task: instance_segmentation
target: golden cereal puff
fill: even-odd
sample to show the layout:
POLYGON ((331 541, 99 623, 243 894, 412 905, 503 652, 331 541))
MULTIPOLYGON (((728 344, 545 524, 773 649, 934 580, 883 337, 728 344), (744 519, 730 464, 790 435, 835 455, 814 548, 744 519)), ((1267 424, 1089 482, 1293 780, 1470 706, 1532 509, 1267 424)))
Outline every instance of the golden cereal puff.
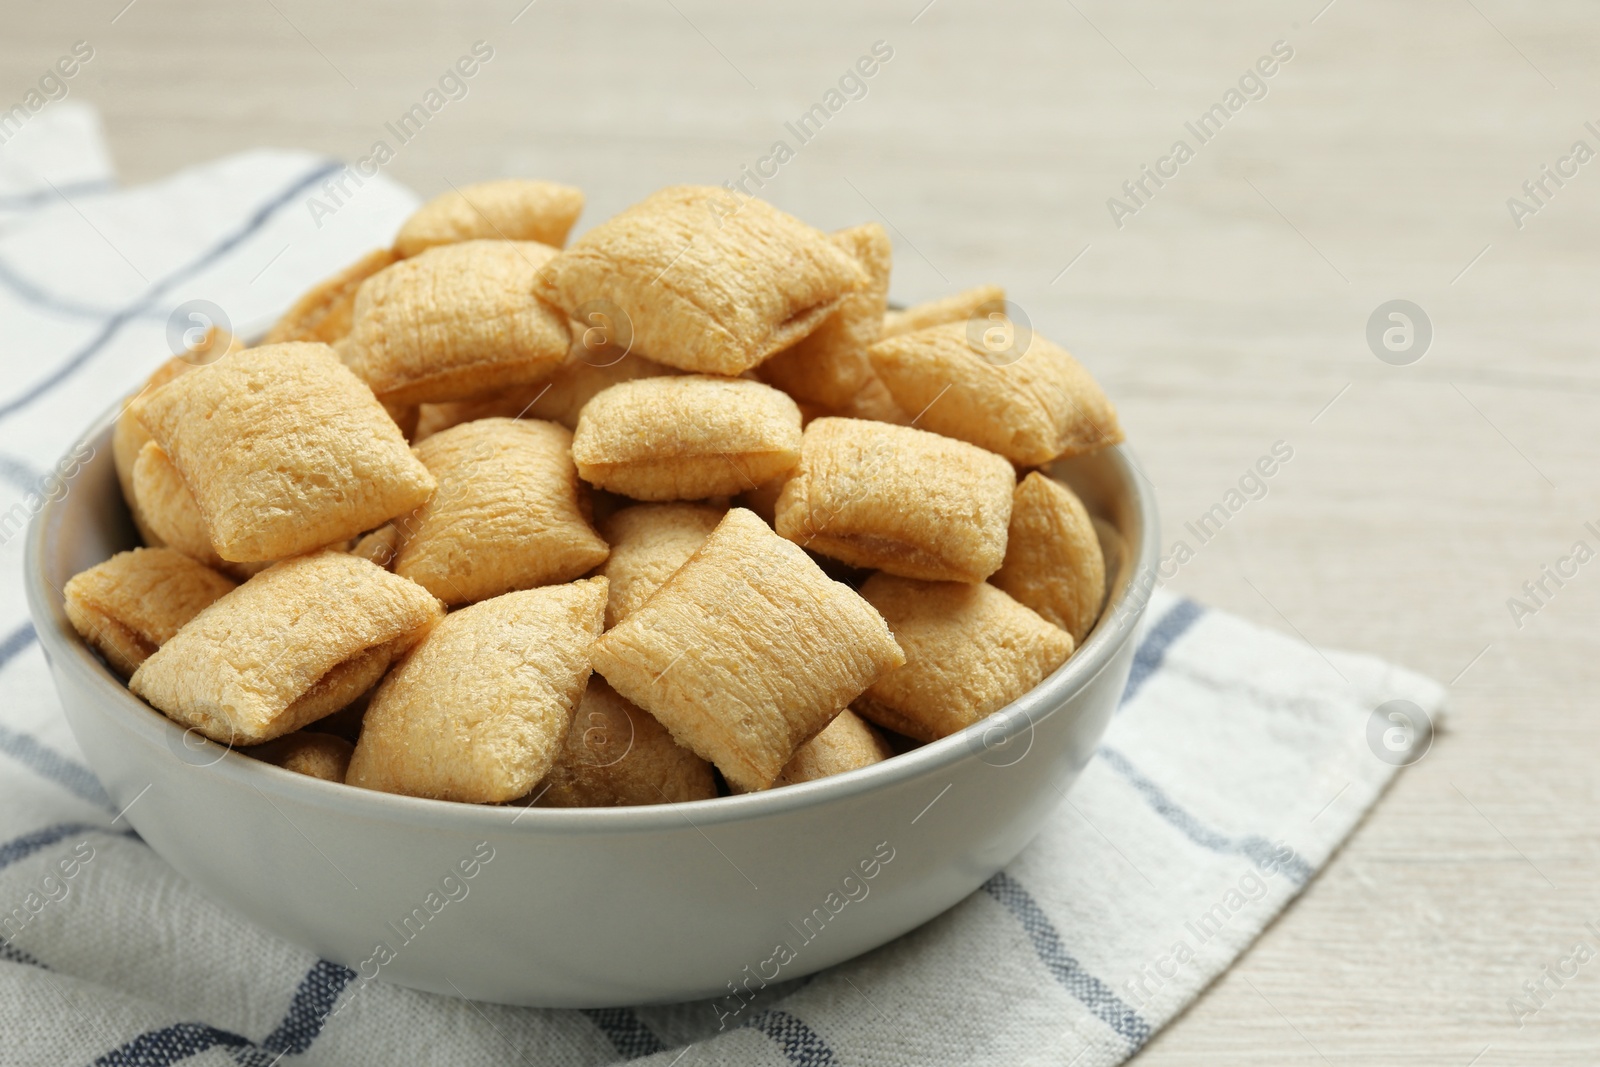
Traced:
POLYGON ((882 762, 894 754, 888 743, 872 726, 847 708, 839 714, 828 726, 797 750, 774 783, 775 787, 811 781, 882 762))
POLYGON ((550 771, 560 753, 590 674, 589 647, 601 630, 606 594, 606 580, 597 579, 510 593, 453 612, 388 676, 371 699, 346 780, 349 784, 387 792, 473 803, 500 803, 523 797, 550 771))
POLYGON ((393 566, 394 573, 417 582, 449 605, 479 601, 511 591, 573 580, 606 560, 608 545, 589 525, 580 498, 589 491, 579 480, 571 455, 571 435, 565 428, 545 421, 492 418, 465 423, 428 438, 416 447, 416 454, 440 483, 436 494, 416 512, 395 520, 401 538, 393 566))
POLYGON ((943 325, 881 340, 868 351, 873 364, 899 408, 916 414, 916 425, 984 447, 1022 465, 1040 465, 1057 457, 1082 454, 1121 442, 1124 436, 1113 407, 1091 375, 1064 350, 1034 332, 1024 353, 1012 361, 990 361, 969 344, 966 322, 943 325))
POLYGON ((170 717, 222 744, 253 745, 280 737, 343 708, 376 683, 393 659, 407 650, 443 616, 443 606, 417 584, 384 571, 368 561, 340 551, 325 551, 278 562, 212 604, 152 655, 129 680, 130 689, 170 717))
POLYGON ((254 758, 294 772, 332 782, 343 783, 355 747, 347 739, 329 734, 306 731, 298 731, 243 752, 254 758))
POLYGON ((881 726, 922 741, 932 741, 966 728, 1028 692, 1069 658, 1074 648, 1072 637, 992 585, 921 581, 877 573, 862 586, 861 595, 882 614, 904 651, 906 664, 880 679, 853 706, 857 712, 881 726))
POLYGON ((875 222, 833 233, 831 240, 858 261, 868 278, 868 285, 844 296, 836 310, 805 338, 761 363, 758 372, 763 380, 784 390, 797 400, 836 410, 845 408, 875 376, 865 350, 879 339, 887 298, 893 246, 885 229, 875 222))
POLYGON ((737 506, 747 508, 755 513, 770 526, 775 523, 776 506, 782 490, 790 475, 785 474, 739 494, 734 502, 737 506))
POLYGON ((831 581, 799 547, 778 537, 752 511, 731 509, 701 548, 641 606, 596 642, 590 652, 596 670, 624 697, 655 716, 679 743, 714 763, 733 785, 745 791, 768 788, 799 746, 816 734, 872 682, 904 660, 882 619, 850 587, 831 581))
POLYGON ((536 418, 556 422, 573 431, 582 408, 597 393, 622 381, 682 373, 638 355, 602 348, 592 351, 582 345, 580 328, 573 327, 575 336, 567 360, 546 379, 528 385, 510 388, 483 399, 423 405, 413 442, 461 423, 489 417, 536 418))
POLYGON ((395 252, 409 258, 433 247, 479 239, 493 239, 537 242, 556 248, 563 246, 570 230, 584 207, 584 196, 578 188, 547 181, 519 179, 506 179, 473 184, 440 195, 421 206, 402 224, 395 241, 395 252))
POLYGON ((131 675, 147 658, 205 608, 235 587, 235 582, 170 548, 142 548, 123 552, 74 576, 64 587, 65 611, 75 630, 124 677, 131 675))
POLYGON ((866 276, 854 259, 817 230, 756 198, 738 198, 720 187, 676 186, 665 188, 583 235, 539 276, 540 292, 576 319, 587 305, 619 309, 631 325, 635 351, 685 370, 734 376, 750 369, 771 354, 793 345, 834 312, 845 295, 867 285, 866 276))
POLYGON ((146 440, 133 469, 133 480, 144 524, 158 544, 173 548, 206 566, 220 571, 241 582, 269 565, 270 561, 243 563, 224 561, 213 548, 210 531, 197 503, 169 458, 154 441, 146 440))
POLYGON ((835 413, 840 416, 886 422, 898 425, 910 425, 913 419, 900 408, 881 379, 874 373, 859 392, 835 413))
POLYGON ((881 336, 887 338, 949 323, 964 323, 986 304, 1005 302, 1005 292, 1002 287, 986 285, 966 290, 937 300, 918 304, 902 310, 886 311, 882 323, 881 336))
POLYGON ((264 344, 291 342, 318 342, 332 344, 349 335, 357 291, 367 279, 397 262, 399 257, 390 249, 379 249, 368 253, 352 264, 314 286, 300 297, 267 333, 264 344))
MULTIPOLYGON (((164 539, 152 529, 138 500, 134 479, 134 468, 141 451, 150 438, 142 423, 128 411, 126 403, 113 428, 112 445, 113 460, 120 487, 131 518, 145 545, 157 548, 165 543, 164 539)), ((129 404, 139 396, 159 388, 190 368, 190 364, 177 356, 164 363, 151 375, 140 392, 129 397, 129 404)))
POLYGON ((780 494, 776 507, 776 531, 806 548, 849 564, 927 580, 980 582, 1003 562, 1015 481, 1012 466, 1003 458, 963 442, 914 428, 864 420, 822 418, 806 427, 800 462, 780 494))
POLYGON ((365 385, 343 366, 325 344, 291 343, 244 350, 189 372, 131 407, 179 472, 205 519, 215 550, 224 561, 245 562, 279 559, 351 538, 423 503, 435 488, 434 479, 412 454, 398 428, 365 385))
POLYGON ((349 365, 383 402, 397 404, 432 403, 468 399, 540 380, 560 365, 567 353, 571 337, 565 317, 533 294, 534 277, 556 251, 536 242, 476 240, 437 247, 394 265, 365 282, 357 295, 347 347, 349 365))
POLYGON ((600 571, 610 582, 605 624, 609 630, 647 601, 652 594, 698 550, 721 520, 725 509, 686 503, 639 504, 615 512, 600 524, 601 536, 611 545, 611 554, 600 571))
POLYGON ((1098 617, 1105 590, 1106 567, 1093 522, 1079 498, 1063 484, 1039 472, 1031 472, 1016 486, 1004 563, 989 581, 1052 623, 1069 632, 1080 645, 1098 617))
POLYGON ((644 378, 615 385, 597 394, 583 409, 573 439, 573 455, 581 476, 593 485, 640 500, 657 501, 725 496, 751 489, 790 470, 798 459, 801 439, 801 415, 794 401, 778 390, 758 382, 697 375, 644 378))
POLYGON ((650 715, 619 696, 602 678, 591 677, 559 756, 537 795, 539 805, 554 807, 590 807, 629 806, 694 801, 718 796, 711 765, 674 741, 666 729, 650 715))
POLYGON ((388 523, 362 536, 351 549, 351 553, 366 559, 383 568, 389 569, 394 560, 400 540, 400 530, 392 523, 388 523))

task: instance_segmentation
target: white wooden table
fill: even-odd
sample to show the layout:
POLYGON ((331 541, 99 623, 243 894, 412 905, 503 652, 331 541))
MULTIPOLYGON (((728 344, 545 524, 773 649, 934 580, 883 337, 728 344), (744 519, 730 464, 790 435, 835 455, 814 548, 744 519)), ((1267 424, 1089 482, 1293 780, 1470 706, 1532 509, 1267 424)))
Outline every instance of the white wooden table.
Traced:
POLYGON ((133 183, 238 149, 276 143, 358 159, 480 39, 494 55, 388 164, 391 175, 427 194, 464 181, 507 175, 546 176, 582 185, 597 219, 667 182, 736 179, 782 139, 797 151, 760 193, 826 229, 880 218, 896 237, 895 297, 909 302, 980 282, 1003 283, 1039 329, 1072 348, 1107 384, 1163 504, 1170 542, 1280 439, 1295 458, 1178 573, 1176 589, 1325 646, 1374 651, 1451 683, 1449 722, 1435 749, 1408 773, 1325 872, 1228 975, 1142 1054, 1141 1064, 1593 1064, 1600 1049, 1600 963, 1590 962, 1519 1029, 1506 1002, 1600 923, 1600 732, 1595 719, 1600 562, 1587 563, 1532 616, 1515 620, 1507 602, 1581 540, 1600 551, 1600 449, 1596 449, 1600 321, 1600 162, 1561 164, 1576 139, 1600 152, 1599 10, 1577 2, 1285 0, 1199 5, 1168 0, 1023 2, 831 0, 751 6, 702 0, 331 3, 304 1, 96 0, 10 6, 0 38, 0 106, 9 106, 79 39, 96 50, 69 89, 101 107, 122 178, 133 183), (1407 367, 1381 363, 1364 338, 1369 314, 1392 298, 1416 302, 1434 327, 1427 354, 1407 367), (894 53, 805 145, 786 130, 879 41, 894 53), (1281 40, 1293 53, 1204 143, 1187 129, 1281 40), (1578 172, 1531 202, 1521 190, 1546 164, 1578 172), (1146 164, 1176 173, 1130 199, 1121 190, 1146 164), (1539 207, 1515 225, 1508 197, 1539 207), (1162 162, 1181 137, 1194 158, 1162 162))

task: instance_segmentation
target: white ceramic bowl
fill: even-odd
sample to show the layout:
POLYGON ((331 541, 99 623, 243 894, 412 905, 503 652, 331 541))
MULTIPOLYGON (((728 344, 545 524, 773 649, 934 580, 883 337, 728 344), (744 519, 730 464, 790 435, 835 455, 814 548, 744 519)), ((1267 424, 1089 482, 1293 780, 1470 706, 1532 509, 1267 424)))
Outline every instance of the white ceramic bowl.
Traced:
POLYGON ((64 616, 60 591, 69 576, 137 543, 117 488, 107 430, 88 440, 94 454, 31 523, 25 565, 30 610, 72 729, 111 797, 147 843, 181 873, 250 920, 360 974, 428 991, 520 1005, 604 1007, 722 995, 755 972, 777 981, 800 977, 881 945, 953 906, 1011 860, 1036 835, 1091 756, 1127 680, 1142 603, 1134 579, 1154 567, 1158 546, 1154 506, 1120 447, 1054 468, 1127 542, 1103 622, 1068 662, 1022 699, 966 731, 863 770, 769 792, 657 807, 568 810, 455 804, 372 792, 305 777, 223 749, 179 727, 132 695, 79 639, 64 616))

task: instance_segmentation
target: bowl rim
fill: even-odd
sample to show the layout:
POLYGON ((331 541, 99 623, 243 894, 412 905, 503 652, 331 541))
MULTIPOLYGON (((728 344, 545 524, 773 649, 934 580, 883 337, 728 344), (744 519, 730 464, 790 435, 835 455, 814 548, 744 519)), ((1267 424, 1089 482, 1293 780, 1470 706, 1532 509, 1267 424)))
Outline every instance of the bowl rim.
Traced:
POLYGON ((1138 530, 1129 541, 1129 558, 1091 633, 1067 661, 1023 696, 963 730, 867 767, 778 789, 660 805, 572 808, 472 804, 380 792, 306 776, 247 756, 186 729, 136 696, 89 648, 66 618, 61 593, 44 578, 46 535, 73 486, 93 463, 112 463, 110 440, 119 402, 77 439, 68 454, 79 455, 86 444, 95 452, 62 480, 63 490, 49 495, 29 522, 23 567, 25 590, 35 630, 53 669, 73 672, 86 691, 128 712, 119 725, 145 744, 176 753, 177 747, 218 755, 190 766, 201 772, 214 772, 234 784, 308 806, 337 810, 341 815, 385 821, 402 821, 420 828, 493 833, 616 834, 713 825, 781 815, 862 796, 949 767, 1016 738, 1056 712, 1111 665, 1120 649, 1135 636, 1148 603, 1146 574, 1153 576, 1159 552, 1159 529, 1153 494, 1127 444, 1113 445, 1095 454, 1115 472, 1138 530))

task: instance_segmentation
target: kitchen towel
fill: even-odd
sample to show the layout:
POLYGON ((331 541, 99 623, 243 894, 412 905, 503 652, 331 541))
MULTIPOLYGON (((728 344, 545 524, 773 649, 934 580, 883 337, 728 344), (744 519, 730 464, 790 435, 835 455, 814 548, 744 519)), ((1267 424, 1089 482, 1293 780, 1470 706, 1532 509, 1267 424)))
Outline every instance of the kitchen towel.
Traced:
POLYGON ((389 240, 418 199, 392 180, 299 151, 251 150, 136 188, 118 189, 93 111, 71 102, 46 107, 0 146, 0 1064, 581 1064, 738 1065, 1117 1064, 1133 1054, 1230 964, 1323 866, 1404 763, 1427 745, 1444 691, 1433 682, 1368 656, 1327 652, 1155 589, 1126 694, 1097 755, 1036 840, 1014 863, 953 909, 887 946, 809 978, 771 987, 729 1024, 715 1002, 592 1011, 522 1009, 462 1001, 370 982, 252 926, 185 881, 136 837, 85 764, 62 716, 23 601, 21 529, 50 488, 56 463, 85 429, 167 357, 184 332, 215 323, 254 337, 306 286, 389 240))

